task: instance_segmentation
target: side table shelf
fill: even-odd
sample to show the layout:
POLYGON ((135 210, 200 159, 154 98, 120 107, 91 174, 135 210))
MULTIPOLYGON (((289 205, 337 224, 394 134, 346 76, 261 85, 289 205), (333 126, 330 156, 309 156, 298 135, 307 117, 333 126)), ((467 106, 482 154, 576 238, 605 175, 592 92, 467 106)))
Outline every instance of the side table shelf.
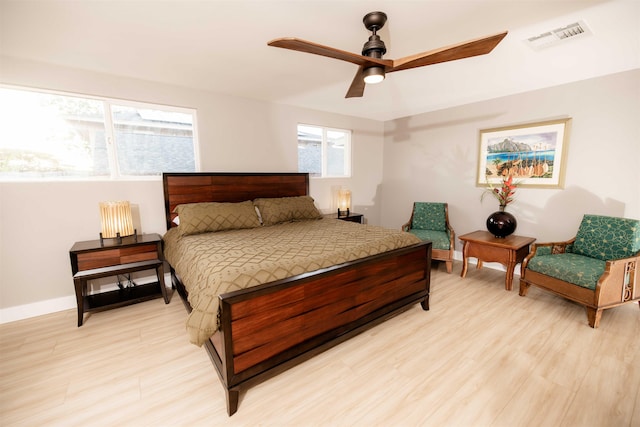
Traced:
POLYGON ((90 295, 84 296, 84 312, 94 312, 106 310, 158 298, 161 292, 158 281, 152 283, 111 291, 90 295))
POLYGON ((123 239, 122 243, 107 243, 101 244, 100 240, 76 242, 70 251, 70 257, 77 303, 78 315, 78 327, 83 325, 84 313, 101 311, 124 306, 157 298, 162 297, 167 305, 171 300, 164 283, 164 272, 162 246, 162 238, 157 234, 147 234, 123 239), (87 287, 88 281, 100 278, 132 273, 146 270, 155 270, 158 281, 95 294, 87 295, 87 287))

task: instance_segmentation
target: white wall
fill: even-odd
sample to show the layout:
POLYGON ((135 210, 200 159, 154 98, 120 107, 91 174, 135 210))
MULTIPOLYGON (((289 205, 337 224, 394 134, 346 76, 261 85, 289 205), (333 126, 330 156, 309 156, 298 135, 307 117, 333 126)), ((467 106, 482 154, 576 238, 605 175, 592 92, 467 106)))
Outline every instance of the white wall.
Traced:
MULTIPOLYGON (((0 83, 33 87, 195 108, 197 112, 202 171, 272 172, 297 171, 297 147, 296 124, 301 122, 353 130, 353 177, 349 179, 312 179, 311 192, 321 210, 333 211, 332 188, 344 185, 352 190, 355 210, 366 214, 369 223, 379 222, 379 203, 377 190, 382 181, 383 124, 379 122, 210 93, 149 82, 81 71, 5 57, 1 57, 0 83)), ((163 192, 161 180, 151 182, 129 181, 19 183, 0 183, 0 315, 5 321, 62 308, 76 307, 68 252, 75 241, 97 239, 99 230, 98 201, 121 199, 130 200, 134 208, 134 221, 140 233, 165 232, 163 192)))
MULTIPOLYGON (((353 191, 355 211, 364 213, 370 223, 397 228, 408 219, 413 200, 440 200, 449 202, 451 219, 458 235, 484 227, 485 218, 498 206, 491 198, 479 203, 482 189, 475 187, 479 129, 565 117, 573 117, 565 189, 518 189, 517 201, 508 208, 519 218, 517 233, 534 236, 541 240, 557 240, 572 237, 584 212, 640 218, 640 69, 600 78, 391 121, 384 123, 147 82, 1 57, 0 83, 35 87, 197 108, 202 167, 206 171, 295 171, 297 167, 296 124, 300 122, 353 129, 353 179, 312 180, 311 191, 321 209, 332 211, 332 189, 344 184, 353 191)), ((138 229, 144 233, 165 232, 161 182, 104 182, 0 183, 0 319, 11 320, 23 316, 75 306, 68 252, 74 241, 96 239, 99 227, 98 201, 113 199, 128 199, 133 203, 138 229)))
MULTIPOLYGON (((397 228, 409 218, 413 201, 446 201, 449 205, 451 222, 457 235, 484 228, 487 216, 499 207, 493 196, 480 200, 483 189, 476 187, 480 129, 569 117, 572 121, 564 189, 519 188, 516 193, 516 201, 507 208, 518 220, 517 234, 535 237, 540 241, 557 241, 574 237, 583 214, 590 213, 640 219, 640 69, 608 76, 391 121, 385 124, 382 225, 397 228)), ((462 250, 459 240, 455 249, 462 250)))

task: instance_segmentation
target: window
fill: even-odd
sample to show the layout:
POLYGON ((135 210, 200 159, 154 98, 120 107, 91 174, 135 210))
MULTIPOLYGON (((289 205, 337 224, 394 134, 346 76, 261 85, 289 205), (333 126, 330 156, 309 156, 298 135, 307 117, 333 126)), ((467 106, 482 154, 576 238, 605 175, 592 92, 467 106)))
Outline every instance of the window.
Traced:
POLYGON ((317 126, 299 124, 297 129, 298 137, 298 172, 308 172, 312 177, 349 177, 351 174, 351 131, 346 130, 326 128, 317 126))
POLYGON ((0 180, 123 178, 159 176, 163 172, 192 172, 198 169, 194 131, 195 111, 189 109, 131 102, 0 87, 0 180))

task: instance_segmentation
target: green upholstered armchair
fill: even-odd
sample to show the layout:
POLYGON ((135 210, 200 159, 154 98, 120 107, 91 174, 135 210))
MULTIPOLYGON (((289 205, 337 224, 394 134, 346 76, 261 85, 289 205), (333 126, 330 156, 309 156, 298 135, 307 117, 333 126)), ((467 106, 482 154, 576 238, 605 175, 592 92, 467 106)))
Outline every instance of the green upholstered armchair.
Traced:
POLYGON ((447 272, 451 274, 454 251, 455 232, 449 224, 448 213, 448 203, 440 203, 414 202, 413 209, 410 220, 402 226, 402 230, 413 234, 422 240, 432 242, 432 259, 445 261, 447 272))
POLYGON ((531 252, 522 263, 519 295, 525 296, 532 285, 549 291, 585 306, 589 324, 593 329, 598 327, 603 310, 633 301, 640 300, 640 285, 636 280, 636 273, 640 263, 640 220, 592 215, 584 215, 576 237, 565 242, 534 244, 531 252))

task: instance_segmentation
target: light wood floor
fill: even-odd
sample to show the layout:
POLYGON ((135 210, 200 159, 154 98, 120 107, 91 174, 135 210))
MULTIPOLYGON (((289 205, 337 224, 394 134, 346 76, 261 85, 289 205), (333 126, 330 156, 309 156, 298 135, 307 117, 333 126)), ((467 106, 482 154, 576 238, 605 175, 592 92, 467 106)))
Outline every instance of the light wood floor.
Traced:
POLYGON ((441 264, 432 275, 431 311, 423 312, 418 305, 403 314, 241 394, 239 410, 231 419, 226 414, 224 393, 205 350, 189 344, 184 329, 185 309, 176 293, 169 305, 157 300, 92 315, 77 329, 74 310, 1 325, 0 402, 1 426, 122 426, 305 425, 529 426, 640 426, 640 308, 634 303, 604 312, 599 330, 589 328, 584 308, 531 287, 528 298, 504 290, 504 273, 489 269, 471 269, 464 280, 459 277, 461 266, 458 262, 450 276, 441 264))

